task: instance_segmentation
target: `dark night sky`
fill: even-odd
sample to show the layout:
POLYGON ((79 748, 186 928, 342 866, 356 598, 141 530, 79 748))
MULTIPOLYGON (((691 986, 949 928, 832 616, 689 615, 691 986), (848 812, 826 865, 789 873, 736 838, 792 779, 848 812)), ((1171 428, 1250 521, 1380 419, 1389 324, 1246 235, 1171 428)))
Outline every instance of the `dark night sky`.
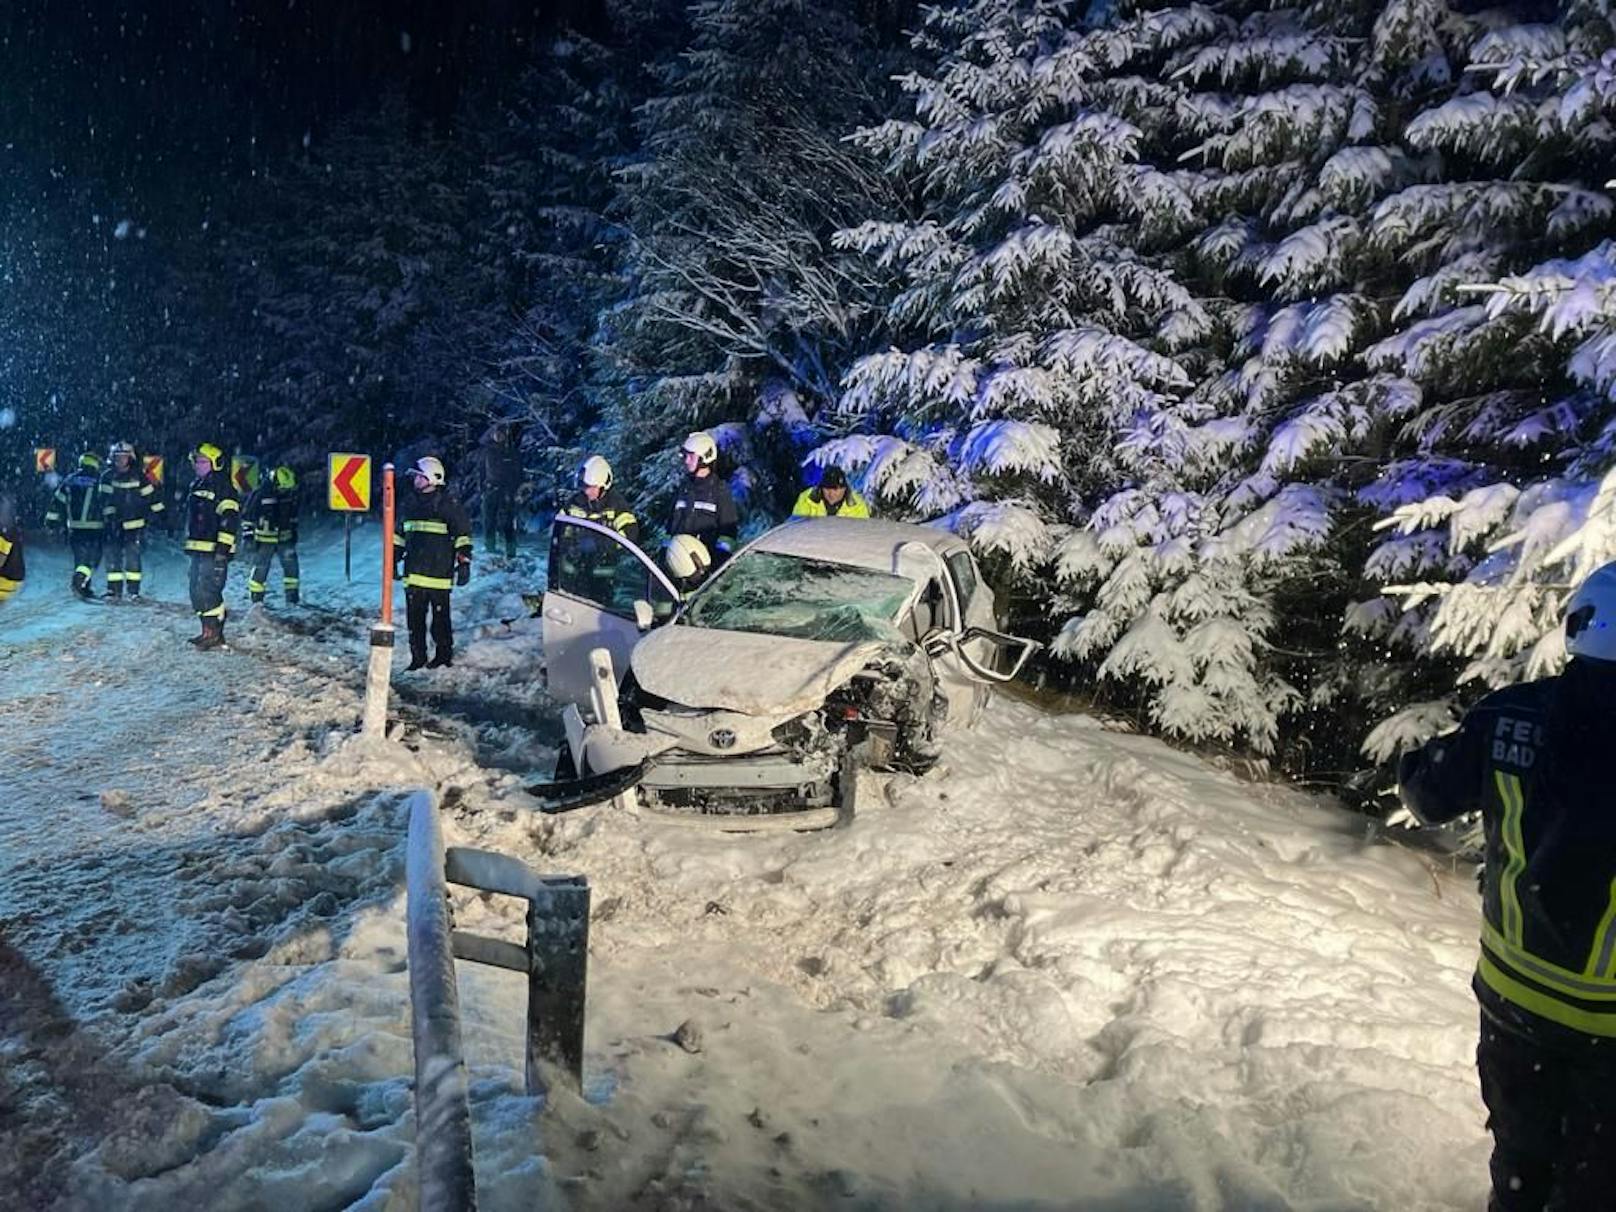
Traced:
POLYGON ((423 130, 445 131, 466 89, 494 87, 526 60, 534 38, 561 22, 599 28, 601 0, 254 0, 11 0, 0 7, 0 140, 14 166, 99 181, 109 190, 151 204, 175 193, 205 192, 215 174, 247 172, 266 157, 284 155, 302 140, 382 90, 402 87, 423 130))

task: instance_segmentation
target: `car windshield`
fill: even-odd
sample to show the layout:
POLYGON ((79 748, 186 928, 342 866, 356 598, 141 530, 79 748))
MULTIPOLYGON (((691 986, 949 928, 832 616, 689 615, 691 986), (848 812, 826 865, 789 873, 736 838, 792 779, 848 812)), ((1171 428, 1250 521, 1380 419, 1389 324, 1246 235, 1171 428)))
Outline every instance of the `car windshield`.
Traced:
POLYGON ((756 550, 743 554, 723 574, 695 594, 678 620, 682 625, 832 642, 890 641, 903 638, 896 625, 898 614, 915 587, 908 577, 834 563, 756 550))

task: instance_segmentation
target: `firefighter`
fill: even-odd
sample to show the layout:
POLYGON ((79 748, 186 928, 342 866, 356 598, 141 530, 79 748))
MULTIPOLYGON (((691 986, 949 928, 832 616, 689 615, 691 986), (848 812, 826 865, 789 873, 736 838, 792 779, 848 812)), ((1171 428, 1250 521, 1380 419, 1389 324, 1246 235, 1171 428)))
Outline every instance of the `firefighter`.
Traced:
POLYGON ((298 541, 298 478, 291 467, 281 463, 251 496, 243 511, 243 535, 249 532, 254 545, 254 563, 248 582, 251 603, 262 603, 265 599, 272 562, 279 557, 283 579, 283 589, 287 605, 298 605, 300 600, 298 541))
POLYGON ((94 453, 86 452, 79 456, 77 469, 63 480, 45 517, 46 526, 53 526, 65 520, 74 566, 71 583, 73 591, 87 601, 96 597, 91 583, 94 570, 101 557, 105 538, 104 506, 109 492, 102 484, 100 476, 100 461, 94 453))
POLYGON ((1569 663, 1560 675, 1507 687, 1487 695, 1467 712, 1458 730, 1403 756, 1398 775, 1404 802, 1423 823, 1440 823, 1479 809, 1485 834, 1480 957, 1472 987, 1480 1005, 1479 1076, 1493 1138, 1491 1212, 1555 1209, 1586 1212, 1611 1207, 1616 1185, 1616 817, 1616 765, 1609 760, 1616 731, 1608 705, 1616 698, 1616 564, 1607 564, 1590 575, 1568 602, 1564 627, 1569 663))
POLYGON ((838 516, 852 518, 869 518, 871 514, 867 503, 861 495, 849 487, 845 474, 840 467, 832 465, 824 468, 817 485, 806 489, 798 496, 793 509, 793 516, 806 517, 838 516))
POLYGON ((106 598, 117 599, 126 595, 133 600, 140 597, 142 583, 142 551, 147 523, 163 513, 165 507, 160 495, 139 464, 134 446, 127 442, 117 442, 109 450, 109 467, 101 476, 105 502, 103 507, 108 561, 106 598))
POLYGON ((440 460, 428 455, 416 461, 409 474, 413 489, 399 510, 395 547, 398 574, 406 585, 406 609, 411 655, 407 671, 450 666, 453 662, 453 633, 450 611, 451 588, 469 583, 473 542, 470 516, 458 499, 445 488, 445 468, 440 460), (427 660, 428 614, 435 655, 427 660))
POLYGON ((615 530, 633 543, 638 543, 640 532, 638 521, 624 497, 613 487, 613 471, 606 459, 595 454, 584 461, 579 471, 580 487, 570 500, 564 511, 566 515, 584 518, 615 530))
POLYGON ((494 554, 497 550, 496 538, 502 539, 506 558, 514 558, 516 554, 516 513, 517 499, 523 483, 519 427, 513 423, 501 422, 493 426, 480 445, 483 476, 482 520, 487 551, 494 554))
POLYGON ((688 535, 700 541, 711 554, 713 568, 721 566, 734 550, 739 526, 738 513, 727 483, 714 472, 719 450, 712 435, 702 430, 689 434, 682 447, 682 456, 686 474, 679 488, 667 528, 669 536, 688 535))
POLYGON ((19 593, 25 578, 25 568, 21 528, 15 515, 15 505, 11 496, 0 496, 0 604, 19 593))
POLYGON ((203 650, 222 647, 226 610, 223 598, 230 560, 235 553, 241 506, 234 494, 221 447, 204 441, 191 455, 195 477, 186 496, 186 535, 183 548, 191 557, 189 587, 191 603, 201 622, 201 634, 190 642, 203 650))

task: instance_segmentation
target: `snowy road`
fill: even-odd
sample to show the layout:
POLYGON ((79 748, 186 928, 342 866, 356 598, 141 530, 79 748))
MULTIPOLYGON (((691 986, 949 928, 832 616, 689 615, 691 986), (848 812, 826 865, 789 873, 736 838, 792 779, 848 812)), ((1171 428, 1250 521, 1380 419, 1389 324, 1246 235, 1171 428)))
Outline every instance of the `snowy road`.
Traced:
MULTIPOLYGON (((450 673, 398 682, 413 749, 381 759, 350 743, 366 614, 361 591, 340 590, 340 546, 325 541, 304 573, 319 609, 231 624, 232 652, 200 655, 181 642, 194 626, 180 610, 79 605, 54 592, 62 561, 32 553, 29 589, 0 619, 0 1184, 30 1207, 413 1208, 407 1005, 403 965, 400 788, 433 784, 447 797, 452 839, 521 854, 542 869, 588 874, 595 891, 587 1091, 542 1110, 520 1095, 523 982, 507 973, 461 966, 485 1207, 746 1208, 1197 1210, 1473 1209, 1485 1198, 1485 1141, 1472 1068, 1474 890, 1407 851, 1365 842, 1359 821, 1286 789, 1245 784, 1155 742, 1003 700, 980 735, 925 778, 873 783, 851 829, 804 836, 718 838, 601 808, 552 819, 532 816, 513 771, 545 767, 554 735, 527 677, 537 651, 526 625, 504 626, 534 570, 481 577, 460 603, 467 657, 450 673), (702 1051, 689 1054, 666 1038, 686 1019, 701 1028, 702 1051)), ((516 906, 468 894, 456 907, 462 928, 517 935, 516 906)), ((162 596, 180 597, 179 561, 168 556, 151 580, 162 596)))

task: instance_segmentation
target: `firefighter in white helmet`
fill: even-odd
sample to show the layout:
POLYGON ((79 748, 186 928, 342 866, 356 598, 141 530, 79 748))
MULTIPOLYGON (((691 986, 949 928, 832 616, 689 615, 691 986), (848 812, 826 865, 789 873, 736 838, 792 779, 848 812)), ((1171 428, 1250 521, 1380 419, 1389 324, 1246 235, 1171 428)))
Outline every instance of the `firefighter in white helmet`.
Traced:
POLYGON ((579 471, 579 488, 570 499, 563 512, 569 516, 580 517, 610 528, 637 544, 640 534, 639 522, 622 493, 615 488, 612 467, 603 456, 593 455, 583 461, 579 471))
POLYGON ((712 435, 704 430, 690 433, 683 444, 681 453, 686 474, 678 489, 666 531, 673 536, 692 536, 711 554, 711 566, 715 568, 723 564, 735 549, 739 525, 738 511, 727 482, 716 473, 718 447, 712 435))
POLYGON ((450 609, 451 588, 469 583, 473 548, 472 527, 468 511, 447 488, 444 465, 434 456, 419 458, 407 474, 413 491, 406 495, 397 514, 394 556, 406 587, 406 610, 411 656, 408 671, 453 664, 454 641, 450 609), (431 617, 430 632, 435 651, 430 662, 427 657, 428 613, 431 617))

